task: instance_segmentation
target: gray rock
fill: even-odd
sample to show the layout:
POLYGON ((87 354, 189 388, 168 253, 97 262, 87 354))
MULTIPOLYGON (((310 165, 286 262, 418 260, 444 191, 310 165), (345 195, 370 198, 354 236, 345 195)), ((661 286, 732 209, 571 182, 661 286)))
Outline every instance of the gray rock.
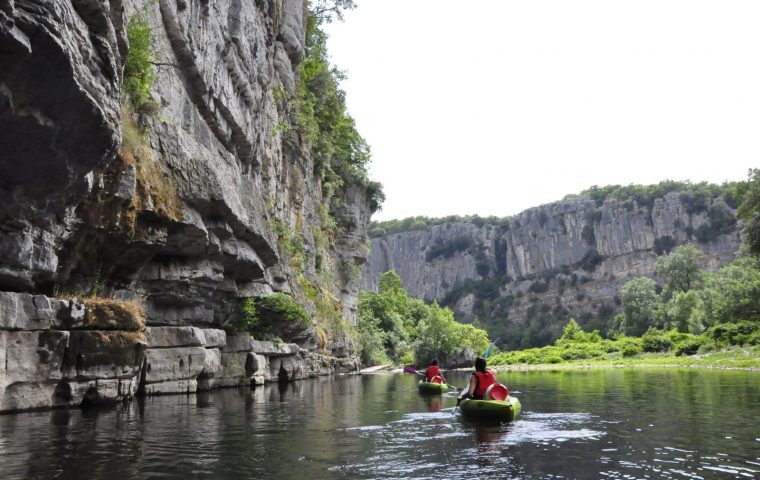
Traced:
POLYGON ((215 329, 203 329, 204 336, 206 340, 204 346, 208 348, 217 347, 222 347, 226 346, 226 342, 227 336, 225 330, 215 329))
POLYGON ((196 327, 146 327, 145 333, 147 338, 148 348, 174 347, 197 346, 206 346, 206 339, 204 330, 196 327))
MULTIPOLYGON (((223 352, 243 352, 256 351, 256 346, 262 342, 255 341, 250 335, 241 334, 237 335, 231 335, 226 337, 226 344, 223 348, 223 352)), ((274 349, 273 344, 272 347, 274 349)))
POLYGON ((147 346, 144 335, 136 332, 110 331, 97 331, 80 330, 70 332, 70 340, 63 364, 61 368, 67 378, 89 379, 130 379, 138 375, 144 359, 147 346))
POLYGON ((51 328, 55 322, 56 317, 61 309, 61 302, 41 295, 34 296, 27 294, 8 292, 0 292, 0 329, 17 330, 39 330, 51 328))
POLYGON ((180 348, 147 349, 146 360, 145 379, 147 383, 167 382, 181 380, 194 380, 202 371, 206 362, 206 349, 202 347, 184 347, 180 348))

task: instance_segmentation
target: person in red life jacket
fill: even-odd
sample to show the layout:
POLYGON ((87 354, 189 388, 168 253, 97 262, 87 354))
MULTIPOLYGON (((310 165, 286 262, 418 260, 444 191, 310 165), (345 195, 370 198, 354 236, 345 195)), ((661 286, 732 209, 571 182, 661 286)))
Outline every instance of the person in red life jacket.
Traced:
POLYGON ((464 398, 468 398, 478 400, 482 400, 486 391, 489 386, 495 383, 495 379, 493 373, 486 368, 487 364, 485 358, 477 357, 475 361, 475 370, 470 379, 469 387, 466 393, 459 397, 457 404, 464 398))
POLYGON ((441 381, 435 381, 435 383, 447 383, 441 371, 438 366, 438 362, 437 359, 432 359, 430 366, 427 367, 425 374, 425 382, 434 382, 434 377, 439 377, 441 381))

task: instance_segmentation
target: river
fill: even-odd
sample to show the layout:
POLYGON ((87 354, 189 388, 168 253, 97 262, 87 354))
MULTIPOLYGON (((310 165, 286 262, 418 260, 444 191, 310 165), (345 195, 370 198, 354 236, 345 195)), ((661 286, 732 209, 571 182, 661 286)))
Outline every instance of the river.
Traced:
MULTIPOLYGON (((281 386, 271 385, 255 389, 225 389, 202 394, 152 397, 109 408, 0 415, 0 479, 86 479, 193 478, 216 479, 271 478, 447 478, 621 478, 760 478, 760 372, 664 369, 598 369, 499 373, 498 380, 507 384, 524 407, 517 421, 507 424, 487 425, 470 423, 453 414, 454 393, 441 397, 422 397, 416 392, 414 376, 397 374, 320 378, 281 386)), ((451 371, 448 382, 463 386, 467 374, 451 371)))

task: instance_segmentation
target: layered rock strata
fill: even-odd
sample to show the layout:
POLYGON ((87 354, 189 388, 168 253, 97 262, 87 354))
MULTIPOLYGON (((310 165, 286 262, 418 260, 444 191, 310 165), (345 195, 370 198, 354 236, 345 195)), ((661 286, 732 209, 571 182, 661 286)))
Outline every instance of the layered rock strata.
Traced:
POLYGON ((60 300, 44 296, 18 293, 0 293, 0 412, 6 412, 110 403, 127 400, 138 394, 190 393, 222 387, 254 386, 270 382, 294 381, 324 375, 357 371, 357 360, 349 358, 341 359, 308 351, 295 344, 275 344, 270 341, 257 341, 248 335, 227 336, 223 330, 192 327, 145 327, 139 306, 118 302, 83 300, 60 300))
MULTIPOLYGON (((139 298, 145 303, 145 333, 117 325, 103 331, 124 332, 123 349, 143 344, 147 372, 137 380, 133 370, 142 370, 142 362, 129 358, 129 372, 109 377, 70 376, 58 368, 68 344, 100 350, 96 329, 82 331, 58 325, 37 328, 13 327, 2 335, 7 345, 30 344, 29 350, 9 350, 5 393, 21 387, 25 381, 40 386, 39 401, 8 403, 8 408, 35 408, 43 405, 78 404, 95 380, 100 387, 111 381, 107 398, 121 397, 140 388, 149 393, 183 392, 279 377, 282 370, 290 379, 355 366, 353 344, 336 316, 354 325, 360 276, 353 274, 366 259, 366 228, 371 213, 368 193, 362 185, 346 185, 330 198, 323 197, 321 178, 292 116, 303 56, 307 6, 304 0, 239 1, 35 0, 0 0, 0 291, 56 296, 56 292, 129 300, 139 298), (283 292, 305 308, 313 319, 311 327, 273 326, 271 334, 280 335, 288 347, 231 347, 221 332, 240 311, 241 299, 283 292), (135 18, 148 23, 156 78, 149 104, 137 110, 124 95, 124 68, 130 47, 128 31, 135 18), (33 344, 45 345, 37 363, 16 369, 15 362, 36 359, 33 344), (58 378, 70 385, 70 392, 50 400, 58 378)), ((63 303, 48 297, 53 310, 63 303)))

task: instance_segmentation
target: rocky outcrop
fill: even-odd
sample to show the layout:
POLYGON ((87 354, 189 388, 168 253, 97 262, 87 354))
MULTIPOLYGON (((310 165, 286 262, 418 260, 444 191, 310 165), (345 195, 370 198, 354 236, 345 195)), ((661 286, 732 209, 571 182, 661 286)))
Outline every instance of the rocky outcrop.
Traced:
POLYGON ((462 321, 480 319, 495 336, 513 337, 516 331, 509 326, 534 327, 544 333, 544 342, 556 337, 570 316, 578 317, 584 325, 599 326, 593 322, 610 317, 619 307, 618 289, 627 281, 636 276, 655 276, 654 268, 657 256, 681 244, 692 243, 704 251, 703 264, 712 270, 733 259, 740 246, 740 235, 734 209, 728 206, 722 197, 697 197, 690 191, 673 191, 656 198, 640 200, 611 198, 596 200, 587 196, 579 196, 527 210, 511 218, 489 223, 484 219, 467 222, 445 222, 429 227, 373 238, 371 253, 362 273, 365 289, 377 289, 380 274, 393 268, 401 277, 410 295, 441 302, 453 307, 462 321))
POLYGON ((227 336, 223 330, 192 327, 145 327, 142 308, 133 302, 82 300, 57 300, 44 295, 0 292, 0 412, 19 411, 125 401, 138 394, 190 393, 222 387, 253 386, 271 382, 293 381, 324 375, 353 372, 359 368, 355 358, 339 358, 306 350, 295 344, 276 344, 271 341, 257 341, 248 335, 227 336))
MULTIPOLYGON (((366 257, 366 228, 371 213, 368 193, 361 185, 346 185, 332 200, 324 198, 315 166, 291 116, 304 50, 306 3, 302 0, 192 2, 161 0, 157 2, 77 0, 0 1, 0 177, 0 291, 57 296, 60 292, 125 300, 140 299, 145 305, 147 333, 154 341, 144 355, 152 370, 141 378, 145 392, 186 391, 232 383, 227 364, 221 332, 238 313, 241 299, 284 291, 315 317, 311 328, 284 330, 283 341, 299 344, 290 356, 266 355, 258 376, 273 379, 268 358, 290 358, 273 361, 293 378, 334 370, 334 364, 352 364, 355 353, 345 332, 323 318, 326 305, 354 324, 360 277, 356 273, 366 257), (123 73, 128 51, 128 23, 139 16, 150 24, 156 79, 151 105, 137 112, 124 101, 123 73)), ((48 331, 74 332, 77 326, 52 324, 48 331)), ((52 342, 50 349, 73 341, 72 333, 52 342)), ((77 333, 77 341, 94 346, 97 338, 77 333)), ((113 329, 108 325, 87 324, 85 329, 113 329)), ((121 383, 115 392, 133 391, 121 383)))
POLYGON ((57 300, 45 296, 16 293, 0 293, 0 412, 101 403, 129 398, 137 392, 139 373, 144 360, 147 347, 144 323, 139 307, 121 302, 91 302, 75 300, 57 300))

